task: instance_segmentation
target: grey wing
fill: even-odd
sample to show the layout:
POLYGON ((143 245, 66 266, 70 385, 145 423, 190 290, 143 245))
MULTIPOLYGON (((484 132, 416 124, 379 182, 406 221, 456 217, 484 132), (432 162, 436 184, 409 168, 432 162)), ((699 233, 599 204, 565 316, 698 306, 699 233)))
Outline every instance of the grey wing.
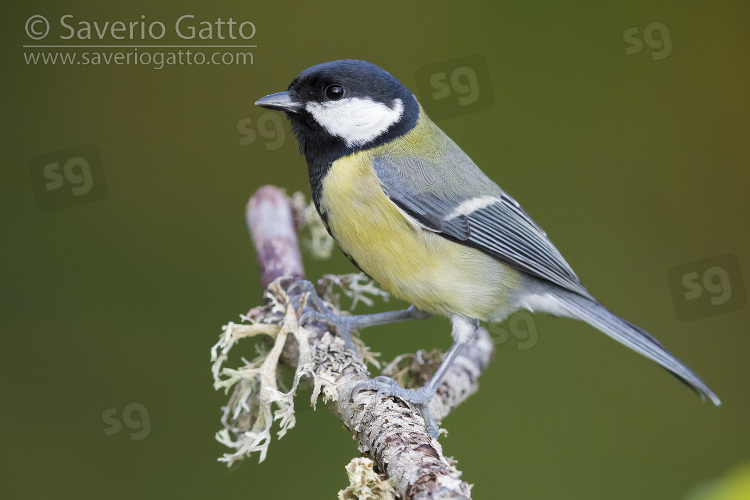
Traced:
POLYGON ((519 270, 551 282, 594 301, 593 296, 581 285, 577 276, 543 231, 520 206, 515 200, 505 193, 478 168, 456 145, 452 146, 457 150, 439 165, 413 157, 400 157, 380 156, 374 158, 373 165, 384 191, 391 201, 425 228, 458 243, 475 248, 519 270), (460 161, 460 169, 450 163, 460 161))

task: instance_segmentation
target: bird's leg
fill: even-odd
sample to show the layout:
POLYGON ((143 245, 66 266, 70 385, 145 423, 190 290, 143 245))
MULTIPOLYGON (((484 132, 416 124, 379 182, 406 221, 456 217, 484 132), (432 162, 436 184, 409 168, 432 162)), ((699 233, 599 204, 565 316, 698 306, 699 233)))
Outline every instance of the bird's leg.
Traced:
POLYGON ((334 313, 317 294, 311 282, 299 280, 291 285, 290 290, 300 288, 304 291, 310 291, 308 302, 311 307, 305 311, 300 319, 300 323, 317 321, 323 322, 334 328, 336 332, 344 341, 347 347, 356 353, 351 337, 351 330, 415 319, 428 319, 430 314, 422 311, 413 306, 403 310, 385 312, 351 316, 341 316, 334 313))
POLYGON ((430 401, 435 394, 443 378, 462 349, 471 338, 478 327, 478 320, 468 320, 461 323, 454 322, 452 335, 455 340, 449 351, 445 355, 438 369, 426 385, 418 389, 405 389, 401 387, 390 377, 380 376, 361 382, 354 387, 352 394, 362 390, 376 390, 378 397, 385 396, 394 396, 413 404, 418 408, 425 422, 427 429, 431 436, 437 439, 439 428, 431 414, 428 407, 430 401), (472 329, 467 334, 467 327, 472 329))

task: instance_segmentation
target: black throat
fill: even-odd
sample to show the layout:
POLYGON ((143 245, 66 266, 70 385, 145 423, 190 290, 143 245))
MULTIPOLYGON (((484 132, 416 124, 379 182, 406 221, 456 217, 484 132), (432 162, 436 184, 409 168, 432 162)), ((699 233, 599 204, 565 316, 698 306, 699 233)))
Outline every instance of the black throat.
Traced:
POLYGON ((368 143, 358 146, 348 146, 342 138, 330 134, 320 125, 313 118, 307 111, 301 110, 296 113, 286 113, 292 124, 292 129, 297 139, 300 151, 305 157, 307 161, 309 178, 313 201, 327 228, 327 215, 321 210, 322 184, 333 163, 340 158, 362 151, 374 148, 398 139, 416 126, 420 113, 418 101, 409 91, 404 88, 404 93, 400 96, 404 109, 400 120, 389 127, 385 132, 368 143))

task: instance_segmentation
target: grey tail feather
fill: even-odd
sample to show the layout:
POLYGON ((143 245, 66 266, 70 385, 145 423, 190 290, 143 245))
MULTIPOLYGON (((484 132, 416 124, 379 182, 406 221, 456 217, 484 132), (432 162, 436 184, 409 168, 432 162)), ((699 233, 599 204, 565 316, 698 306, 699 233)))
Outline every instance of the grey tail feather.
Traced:
POLYGON ((570 317, 584 321, 588 323, 619 342, 650 359, 656 362, 695 392, 704 400, 706 396, 717 406, 721 406, 721 401, 698 375, 665 348, 657 339, 641 328, 616 315, 597 302, 561 289, 555 296, 559 301, 562 308, 568 312, 570 317))

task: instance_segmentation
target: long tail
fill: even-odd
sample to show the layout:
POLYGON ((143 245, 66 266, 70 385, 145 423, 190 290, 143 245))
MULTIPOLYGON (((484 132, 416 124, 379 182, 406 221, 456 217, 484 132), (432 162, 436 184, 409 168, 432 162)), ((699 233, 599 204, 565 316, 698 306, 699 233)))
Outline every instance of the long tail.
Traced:
POLYGON ((667 370, 699 395, 704 401, 706 396, 717 406, 721 406, 721 401, 698 375, 665 348, 657 339, 641 328, 627 321, 612 313, 599 303, 565 290, 560 290, 554 294, 553 299, 559 307, 551 313, 558 315, 562 315, 585 321, 614 339, 657 363, 667 370))

